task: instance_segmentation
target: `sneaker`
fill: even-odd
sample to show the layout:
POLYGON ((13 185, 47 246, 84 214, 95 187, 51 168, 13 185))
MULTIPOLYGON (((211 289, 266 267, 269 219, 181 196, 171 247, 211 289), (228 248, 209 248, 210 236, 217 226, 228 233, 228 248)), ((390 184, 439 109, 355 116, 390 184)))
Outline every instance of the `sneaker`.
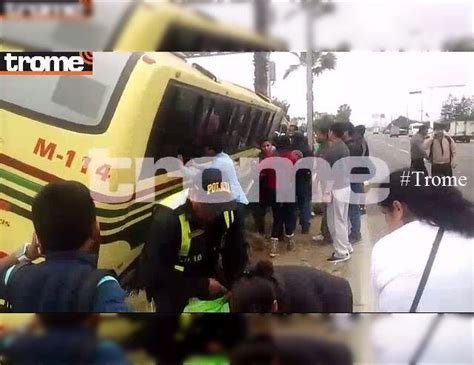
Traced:
POLYGON ((337 263, 343 262, 349 260, 351 258, 350 254, 345 255, 344 257, 340 258, 334 255, 336 254, 334 252, 331 257, 327 259, 328 262, 332 262, 336 264, 337 263))
POLYGON ((302 234, 308 234, 309 232, 309 227, 302 227, 302 232, 301 230, 302 234))
POLYGON ((278 238, 271 238, 271 243, 270 254, 269 254, 271 258, 278 256, 278 242, 279 242, 278 238))
POLYGON ((312 240, 317 241, 324 241, 324 236, 322 234, 318 234, 318 235, 312 237, 312 240))
POLYGON ((291 251, 293 249, 294 245, 294 235, 295 237, 294 233, 290 235, 285 235, 287 240, 287 247, 288 251, 291 251))
POLYGON ((357 235, 350 234, 348 238, 349 238, 349 242, 352 244, 356 244, 360 242, 361 240, 361 234, 357 234, 357 235))

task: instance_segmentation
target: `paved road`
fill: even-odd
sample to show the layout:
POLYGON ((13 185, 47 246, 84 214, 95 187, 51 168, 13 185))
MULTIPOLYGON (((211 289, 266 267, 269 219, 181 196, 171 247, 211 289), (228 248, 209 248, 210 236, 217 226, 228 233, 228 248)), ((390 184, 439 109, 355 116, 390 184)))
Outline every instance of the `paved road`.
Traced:
MULTIPOLYGON (((369 134, 367 138, 372 155, 383 159, 388 165, 391 171, 401 168, 410 166, 410 138, 407 136, 402 136, 398 138, 391 138, 387 135, 373 135, 369 134)), ((458 165, 455 170, 455 176, 467 176, 467 185, 460 188, 466 198, 474 202, 474 141, 470 143, 456 143, 457 156, 456 161, 458 165)), ((427 163, 428 170, 430 170, 430 164, 427 163)))

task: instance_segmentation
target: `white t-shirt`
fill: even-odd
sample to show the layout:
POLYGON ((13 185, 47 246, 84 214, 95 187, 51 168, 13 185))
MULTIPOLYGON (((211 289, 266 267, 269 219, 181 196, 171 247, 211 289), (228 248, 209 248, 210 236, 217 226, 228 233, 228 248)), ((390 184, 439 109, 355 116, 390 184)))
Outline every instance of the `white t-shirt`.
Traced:
MULTIPOLYGON (((379 312, 409 312, 412 303, 437 233, 438 228, 419 221, 413 221, 382 238, 375 244, 372 254, 372 278, 379 312)), ((417 312, 474 312, 474 239, 464 237, 456 233, 445 231, 429 277, 418 307, 417 312)))
POLYGON ((473 335, 474 327, 474 317, 465 315, 453 314, 444 314, 441 319, 438 314, 419 314, 415 315, 405 314, 385 314, 380 316, 371 316, 372 324, 370 334, 370 340, 373 357, 373 363, 387 365, 407 365, 412 360, 436 317, 441 320, 435 330, 431 332, 431 336, 424 349, 418 363, 425 365, 469 365, 474 363, 473 335))

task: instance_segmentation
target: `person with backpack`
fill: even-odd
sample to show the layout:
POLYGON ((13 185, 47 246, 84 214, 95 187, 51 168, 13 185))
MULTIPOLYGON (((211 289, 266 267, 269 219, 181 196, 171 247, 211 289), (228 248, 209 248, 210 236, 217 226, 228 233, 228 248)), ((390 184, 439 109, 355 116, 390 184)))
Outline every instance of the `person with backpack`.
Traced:
POLYGON ((86 364, 99 365, 115 364, 120 365, 128 365, 129 363, 122 349, 112 341, 98 338, 97 333, 100 318, 98 314, 78 313, 50 313, 36 315, 34 326, 30 326, 30 330, 25 333, 7 333, 0 341, 0 353, 3 357, 2 364, 12 364, 25 365, 29 364, 46 365, 61 365, 65 364, 80 365, 86 364))
POLYGON ((98 270, 97 265, 100 242, 100 231, 96 216, 94 202, 87 187, 78 182, 70 181, 48 183, 36 196, 32 205, 32 219, 40 249, 45 259, 42 263, 32 263, 28 254, 17 256, 20 263, 0 269, 0 298, 7 303, 6 310, 16 312, 116 312, 129 311, 124 299, 126 294, 116 279, 113 273, 107 270, 98 270))
POLYGON ((440 124, 435 124, 434 129, 434 137, 427 142, 429 154, 429 159, 432 163, 431 176, 453 176, 453 167, 455 167, 454 161, 456 154, 456 148, 453 139, 445 133, 443 126, 440 124))

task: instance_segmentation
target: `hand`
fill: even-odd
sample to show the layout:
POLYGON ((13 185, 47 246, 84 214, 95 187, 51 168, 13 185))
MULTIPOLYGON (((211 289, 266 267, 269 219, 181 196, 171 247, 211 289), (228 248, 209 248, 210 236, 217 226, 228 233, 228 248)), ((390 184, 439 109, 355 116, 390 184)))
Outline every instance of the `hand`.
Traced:
POLYGON ((451 163, 452 169, 455 169, 458 165, 459 164, 453 162, 451 163))
POLYGON ((299 150, 294 150, 293 152, 297 157, 298 158, 303 158, 303 153, 299 150))
POLYGON ((26 252, 26 256, 31 260, 33 261, 42 256, 41 248, 40 244, 36 235, 36 233, 33 233, 32 239, 31 243, 27 246, 26 252))
POLYGON ((215 279, 211 278, 209 278, 208 292, 211 297, 217 297, 226 293, 227 291, 227 289, 219 282, 215 279))
POLYGON ((326 203, 331 203, 332 201, 332 194, 329 190, 328 192, 324 192, 322 199, 323 202, 326 203))

